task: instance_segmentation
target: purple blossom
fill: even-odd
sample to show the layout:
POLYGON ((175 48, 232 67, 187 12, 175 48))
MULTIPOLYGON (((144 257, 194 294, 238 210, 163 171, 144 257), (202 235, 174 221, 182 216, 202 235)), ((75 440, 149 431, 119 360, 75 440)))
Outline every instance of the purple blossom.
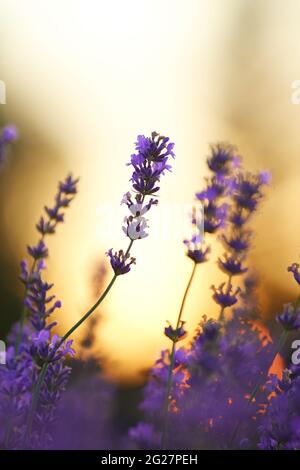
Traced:
MULTIPOLYGON (((61 307, 61 302, 50 292, 53 286, 43 279, 43 273, 46 267, 45 260, 48 255, 48 250, 44 240, 45 234, 54 233, 57 222, 62 220, 62 212, 58 218, 52 221, 42 218, 38 225, 38 229, 42 236, 35 246, 28 246, 27 252, 32 259, 31 268, 27 260, 22 260, 20 279, 25 287, 23 321, 16 324, 8 338, 9 342, 6 367, 0 369, 1 381, 4 385, 1 396, 0 414, 1 422, 5 422, 0 431, 0 448, 46 448, 49 444, 48 428, 54 419, 56 407, 68 379, 70 369, 65 364, 66 357, 73 355, 70 341, 62 343, 60 337, 52 334, 52 329, 55 323, 49 323, 48 318, 57 309, 61 307), (28 416, 33 397, 33 393, 41 368, 45 363, 49 364, 42 384, 37 408, 33 417, 32 431, 28 436, 28 416)), ((70 175, 65 181, 59 185, 59 190, 55 199, 55 209, 57 213, 64 208, 68 207, 76 190, 77 180, 73 180, 70 175)))
POLYGON ((262 190, 264 186, 268 184, 270 180, 269 173, 265 172, 255 174, 249 174, 240 173, 236 179, 234 185, 234 189, 233 198, 235 202, 239 208, 244 209, 250 213, 256 210, 258 204, 260 200, 263 196, 262 190))
POLYGON ((296 330, 300 329, 300 310, 295 308, 292 304, 286 304, 283 308, 283 312, 279 315, 276 318, 283 328, 288 331, 292 330, 296 330))
POLYGON ((221 237, 221 239, 229 250, 238 254, 241 253, 241 254, 246 251, 250 248, 251 238, 251 232, 250 230, 246 230, 239 234, 235 233, 232 233, 227 236, 223 234, 221 237))
POLYGON ((223 283, 217 288, 214 286, 212 286, 212 290, 214 291, 213 299, 223 308, 229 307, 237 303, 237 295, 240 291, 240 288, 236 288, 235 292, 231 284, 229 285, 230 286, 225 288, 225 283, 223 283))
POLYGON ((170 171, 171 167, 168 163, 169 157, 175 158, 173 150, 174 144, 169 142, 169 138, 161 136, 157 133, 153 132, 150 137, 139 135, 137 139, 136 146, 137 153, 131 156, 131 162, 129 163, 134 169, 131 180, 134 190, 144 196, 156 193, 159 189, 158 183, 159 183, 161 175, 163 175, 166 170, 170 171))
POLYGON ((183 321, 182 320, 177 328, 175 328, 170 324, 165 328, 164 333, 171 341, 175 343, 179 341, 184 339, 187 335, 187 331, 184 328, 184 326, 185 322, 183 321))
POLYGON ((237 275, 245 273, 248 269, 248 268, 242 266, 242 261, 229 255, 225 254, 223 259, 219 258, 218 260, 218 264, 221 270, 231 276, 237 275))
POLYGON ((219 143, 211 145, 211 155, 208 157, 207 162, 208 166, 212 172, 220 176, 224 176, 228 175, 231 171, 233 167, 235 168, 239 166, 239 158, 236 152, 236 148, 230 144, 226 143, 219 143))
MULTIPOLYGON (((261 340, 259 332, 249 321, 235 313, 232 319, 223 325, 213 320, 204 319, 192 344, 187 350, 181 349, 176 352, 171 408, 169 414, 170 425, 167 440, 167 449, 209 449, 254 448, 257 441, 257 424, 262 406, 267 402, 268 391, 261 386, 258 392, 256 401, 249 404, 248 397, 257 382, 257 378, 263 375, 268 368, 274 354, 274 348, 269 342, 261 340), (236 423, 241 419, 242 424, 235 442, 231 442, 236 423)), ((144 413, 141 423, 131 430, 130 434, 140 448, 149 448, 151 442, 154 448, 160 448, 160 440, 153 445, 152 437, 160 435, 163 424, 161 412, 168 371, 168 354, 163 352, 152 371, 151 376, 145 388, 144 399, 141 408, 144 413), (150 432, 144 433, 144 428, 150 432)))
POLYGON ((0 167, 2 166, 6 158, 7 151, 7 147, 8 145, 16 140, 18 136, 17 130, 15 126, 11 125, 6 126, 0 130, 0 167))
POLYGON ((299 264, 297 263, 293 263, 292 265, 288 267, 288 271, 292 273, 293 273, 294 278, 299 285, 300 285, 300 279, 299 264))
POLYGON ((258 448, 265 450, 295 450, 299 449, 300 443, 300 409, 299 404, 300 382, 300 377, 294 367, 291 368, 286 370, 285 369, 282 380, 275 376, 270 376, 268 385, 269 397, 265 413, 261 417, 258 428, 259 434, 259 439, 258 448))
POLYGON ((72 175, 68 175, 65 180, 59 183, 57 193, 55 197, 55 201, 54 206, 51 207, 45 206, 45 210, 47 217, 42 216, 39 221, 36 227, 40 234, 43 236, 55 233, 56 225, 64 221, 64 210, 69 206, 77 192, 77 187, 79 179, 74 179, 72 175))
POLYGON ((33 247, 28 246, 27 250, 29 255, 35 260, 43 259, 48 257, 48 249, 43 240, 40 240, 36 246, 31 246, 33 247))
POLYGON ((199 248, 197 243, 194 243, 194 239, 193 239, 189 241, 185 239, 185 243, 188 247, 187 256, 193 260, 196 264, 200 264, 205 262, 209 259, 207 257, 210 252, 210 247, 199 246, 199 248))
POLYGON ((111 249, 106 253, 108 257, 109 255, 111 265, 115 274, 120 275, 125 274, 129 272, 133 263, 134 265, 136 261, 135 258, 131 257, 129 253, 127 254, 124 253, 123 250, 119 250, 119 252, 114 252, 114 254, 112 249, 111 249))

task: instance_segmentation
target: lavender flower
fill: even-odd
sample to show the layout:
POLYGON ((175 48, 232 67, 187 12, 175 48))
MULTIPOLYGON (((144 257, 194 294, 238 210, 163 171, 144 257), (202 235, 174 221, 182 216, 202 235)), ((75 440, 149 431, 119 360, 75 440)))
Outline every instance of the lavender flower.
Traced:
POLYGON ((0 169, 3 164, 4 164, 6 156, 7 150, 8 145, 16 140, 18 135, 16 127, 12 125, 8 125, 0 130, 0 169))
MULTIPOLYGON (((274 354, 274 346, 265 339, 261 340, 259 331, 246 319, 235 312, 233 318, 224 324, 205 318, 190 348, 176 351, 172 389, 172 398, 169 410, 169 423, 166 447, 170 449, 221 449, 236 448, 254 448, 257 441, 257 430, 256 423, 260 416, 260 410, 267 401, 268 391, 260 386, 256 402, 248 403, 249 392, 255 385, 258 377, 263 375, 268 368, 274 354), (238 419, 242 419, 242 425, 239 431, 237 442, 231 443, 231 437, 238 419)), ((145 389, 144 400, 141 406, 144 415, 140 424, 130 431, 130 436, 140 448, 160 448, 159 440, 153 446, 153 436, 159 436, 163 427, 163 419, 161 411, 168 374, 169 353, 163 352, 152 371, 145 389), (150 432, 144 433, 145 428, 150 432)))
POLYGON ((207 185, 203 190, 196 193, 196 199, 201 202, 203 208, 204 218, 199 227, 196 218, 196 208, 193 209, 192 224, 194 235, 189 239, 183 240, 188 249, 187 254, 195 263, 199 264, 205 262, 210 251, 209 247, 205 246, 204 239, 204 233, 214 234, 224 227, 228 210, 228 205, 225 201, 228 196, 231 192, 233 181, 233 175, 235 170, 239 164, 239 158, 236 154, 236 149, 229 144, 223 143, 218 143, 211 146, 211 154, 207 160, 207 164, 212 174, 206 181, 207 185))
POLYGON ((53 207, 45 206, 45 210, 47 217, 42 216, 36 226, 38 232, 43 236, 55 233, 56 227, 58 224, 64 221, 64 210, 69 206, 77 192, 77 186, 79 179, 73 179, 72 175, 68 175, 65 180, 59 183, 57 193, 55 197, 55 203, 53 207))
POLYGON ((279 315, 276 318, 283 328, 288 331, 300 329, 300 309, 295 309, 295 307, 291 304, 286 304, 285 306, 284 304, 283 312, 279 315))
POLYGON ((35 260, 44 259, 48 257, 48 249, 43 240, 40 240, 36 246, 31 246, 33 247, 28 246, 27 250, 29 255, 35 260))
POLYGON ((300 443, 300 411, 299 404, 300 382, 299 368, 292 366, 291 368, 284 371, 282 380, 275 376, 270 376, 268 385, 269 397, 268 403, 265 412, 261 417, 258 424, 259 438, 258 448, 265 450, 295 450, 299 449, 300 443))
POLYGON ((48 433, 48 428, 55 417, 55 410, 61 394, 65 387, 70 371, 65 364, 66 357, 73 355, 70 341, 66 342, 56 335, 52 335, 52 329, 56 323, 48 323, 48 319, 55 310, 61 307, 61 302, 50 292, 53 286, 43 279, 43 273, 46 268, 45 260, 48 256, 48 249, 44 241, 45 235, 55 232, 56 225, 63 220, 63 209, 68 207, 74 195, 77 191, 76 186, 78 181, 69 176, 59 185, 53 209, 46 209, 49 219, 42 217, 37 227, 42 236, 35 246, 28 246, 27 251, 32 260, 31 268, 26 260, 22 260, 20 279, 25 287, 24 309, 21 321, 14 328, 9 337, 8 360, 5 368, 1 368, 0 373, 4 386, 2 398, 3 402, 0 414, 6 424, 2 429, 1 444, 4 448, 44 448, 48 446, 50 437, 48 433), (49 364, 40 388, 40 398, 36 411, 30 424, 31 432, 28 434, 28 418, 35 388, 42 367, 45 363, 49 364))
POLYGON ((158 200, 151 197, 148 202, 145 200, 147 196, 151 196, 159 191, 159 185, 160 179, 166 170, 170 171, 171 167, 168 162, 170 157, 175 158, 173 150, 174 144, 170 142, 168 137, 164 137, 153 131, 150 138, 142 135, 138 135, 135 147, 137 152, 131 156, 131 160, 129 164, 133 169, 131 180, 133 193, 129 192, 125 193, 121 202, 128 207, 130 214, 124 218, 123 231, 130 241, 129 247, 125 254, 122 250, 113 254, 112 248, 106 254, 109 256, 111 265, 116 275, 124 274, 130 272, 130 267, 136 260, 130 256, 130 248, 135 240, 142 239, 148 236, 148 221, 144 216, 153 206, 158 204, 158 200))
POLYGON ((174 328, 170 323, 169 326, 165 328, 164 332, 167 337, 173 342, 175 343, 179 341, 184 339, 186 337, 187 333, 183 326, 185 322, 180 320, 179 325, 177 328, 174 328))
MULTIPOLYGON (((228 275, 228 290, 233 276, 241 275, 247 272, 248 267, 244 266, 244 260, 246 259, 247 253, 251 245, 251 231, 247 225, 253 213, 257 210, 259 202, 263 197, 263 187, 269 183, 270 178, 269 173, 265 171, 258 174, 245 173, 241 169, 231 180, 229 196, 231 201, 230 208, 228 212, 228 224, 221 235, 220 238, 226 248, 226 252, 223 257, 218 259, 218 265, 220 269, 228 275)), ((221 304, 220 319, 224 319, 224 309, 230 306, 230 299, 228 305, 221 304)), ((214 300, 218 303, 218 296, 214 296, 214 300)), ((238 299, 234 299, 235 304, 238 299)))
POLYGON ((185 240, 184 242, 188 249, 187 252, 187 256, 195 262, 193 263, 200 264, 205 262, 209 259, 207 257, 211 250, 210 247, 204 245, 197 236, 193 236, 190 240, 185 240))
POLYGON ((233 177, 234 171, 238 166, 239 158, 236 154, 235 148, 229 144, 222 143, 218 143, 211 146, 211 154, 207 161, 208 166, 212 173, 211 177, 207 179, 207 187, 196 194, 196 198, 202 203, 204 210, 204 232, 209 233, 215 233, 225 225, 228 209, 228 204, 223 200, 232 192, 233 177))
POLYGON ((131 257, 130 257, 129 253, 127 254, 124 253, 123 250, 119 250, 119 252, 117 252, 113 253, 112 249, 111 249, 106 253, 110 258, 111 265, 115 274, 116 275, 120 275, 125 274, 129 272, 132 264, 135 264, 135 258, 131 257))
POLYGON ((292 265, 288 267, 288 271, 292 273, 293 273, 294 278, 296 282, 300 285, 300 279, 299 264, 297 263, 293 263, 292 265))
POLYGON ((230 283, 227 287, 225 291, 225 283, 223 283, 217 288, 214 286, 212 286, 212 290, 214 291, 213 299, 223 308, 229 307, 237 303, 237 295, 240 291, 240 288, 237 288, 234 292, 232 286, 230 283))
POLYGON ((174 144, 169 142, 169 138, 161 136, 157 132, 152 132, 151 137, 146 137, 140 134, 137 138, 136 147, 137 153, 132 155, 130 164, 134 169, 131 180, 134 190, 144 196, 156 193, 159 189, 158 184, 161 176, 166 170, 170 171, 171 167, 168 162, 169 157, 175 157, 173 150, 174 144))
POLYGON ((209 169, 219 177, 227 176, 231 173, 232 169, 239 167, 240 159, 236 152, 236 148, 230 144, 226 143, 219 143, 211 145, 211 154, 209 158, 208 156, 207 162, 209 169))
POLYGON ((249 269, 247 268, 242 266, 242 261, 234 257, 227 254, 225 254, 223 259, 219 258, 218 263, 219 266, 221 270, 230 276, 239 275, 244 273, 249 269))

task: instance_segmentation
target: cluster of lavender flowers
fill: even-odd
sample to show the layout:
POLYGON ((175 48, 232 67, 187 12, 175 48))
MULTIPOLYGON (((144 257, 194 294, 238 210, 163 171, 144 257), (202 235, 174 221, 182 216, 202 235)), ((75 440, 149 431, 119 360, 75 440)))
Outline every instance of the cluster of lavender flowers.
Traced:
MULTIPOLYGON (((182 319, 185 300, 193 278, 193 274, 189 281, 181 307, 176 328, 167 327, 165 333, 172 343, 172 349, 164 351, 151 371, 144 393, 144 399, 140 407, 145 418, 128 432, 133 446, 145 449, 281 449, 298 449, 300 444, 299 385, 299 367, 293 367, 285 372, 283 380, 269 373, 276 356, 282 350, 289 332, 300 328, 300 311, 298 303, 285 305, 282 313, 277 316, 277 321, 283 328, 279 342, 268 340, 256 323, 260 313, 257 301, 255 276, 248 274, 241 286, 233 287, 232 279, 244 274, 249 270, 244 264, 251 245, 251 231, 249 223, 263 196, 263 189, 270 181, 269 172, 251 174, 243 171, 240 158, 236 155, 234 147, 222 144, 211 147, 211 154, 207 161, 212 174, 205 189, 195 195, 204 205, 204 233, 217 234, 227 251, 217 262, 218 266, 227 276, 227 280, 217 288, 213 285, 213 299, 220 307, 219 320, 211 320, 205 315, 190 345, 185 348, 176 349, 177 343, 187 335, 182 319), (161 412, 166 405, 166 413, 161 412)), ((195 266, 206 261, 209 250, 194 218, 195 237, 185 242, 188 248, 187 256, 194 261, 195 266)), ((299 264, 295 263, 288 269, 300 284, 299 264)))
POLYGON ((131 160, 128 165, 132 167, 133 171, 131 179, 132 189, 124 195, 121 203, 126 205, 129 210, 129 215, 124 218, 123 231, 130 241, 128 248, 125 253, 122 249, 115 253, 111 248, 107 253, 110 259, 111 265, 116 276, 128 273, 132 265, 137 260, 130 256, 130 250, 134 241, 140 239, 147 237, 148 221, 144 216, 150 210, 152 206, 158 204, 158 199, 152 196, 157 195, 160 188, 159 184, 161 176, 167 171, 171 171, 171 166, 169 162, 169 157, 174 158, 174 143, 169 142, 169 138, 162 136, 155 132, 152 132, 151 137, 146 137, 140 134, 137 138, 136 147, 136 153, 131 156, 131 160))
MULTIPOLYGON (((259 430, 259 438, 258 448, 266 450, 295 450, 300 448, 300 365, 291 364, 288 368, 284 370, 282 379, 271 373, 266 387, 270 397, 266 412, 261 419, 259 430)), ((299 296, 294 303, 284 305, 282 313, 277 316, 277 320, 283 328, 282 338, 286 338, 289 332, 300 331, 300 313, 299 300, 299 296)), ((293 275, 296 282, 300 285, 299 263, 294 263, 287 268, 293 275)))

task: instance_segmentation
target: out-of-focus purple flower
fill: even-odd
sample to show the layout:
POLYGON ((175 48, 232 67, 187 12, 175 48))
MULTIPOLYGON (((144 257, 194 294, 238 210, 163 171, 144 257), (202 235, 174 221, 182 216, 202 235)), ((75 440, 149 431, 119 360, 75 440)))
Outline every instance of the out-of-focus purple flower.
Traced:
POLYGON ((240 234, 235 233, 229 234, 229 236, 222 234, 221 239, 224 243, 227 248, 233 252, 237 253, 237 254, 241 253, 241 254, 249 249, 251 240, 251 231, 247 230, 240 234))
POLYGON ((268 171, 256 174, 251 174, 239 173, 239 174, 234 183, 234 187, 233 198, 237 205, 239 207, 247 211, 251 212, 255 211, 260 200, 263 196, 262 190, 265 185, 269 184, 270 178, 268 171))
POLYGON ((248 269, 248 268, 242 266, 242 261, 229 255, 225 254, 224 259, 218 258, 218 262, 220 269, 231 276, 237 275, 245 273, 248 269))
MULTIPOLYGON (((265 374, 274 356, 274 346, 267 341, 262 341, 259 331, 253 327, 252 323, 234 313, 232 319, 223 324, 212 320, 204 320, 199 331, 188 350, 178 350, 176 354, 172 400, 169 416, 169 429, 166 445, 168 449, 204 449, 255 448, 257 440, 257 424, 269 392, 263 386, 259 387, 255 401, 248 403, 249 395, 257 383, 257 378, 265 374), (234 442, 232 438, 236 425, 240 419, 242 424, 234 442)), ((160 435, 163 424, 163 417, 161 411, 167 379, 168 365, 168 355, 163 354, 152 371, 153 376, 146 385, 144 401, 141 408, 144 412, 142 424, 149 423, 151 431, 148 442, 152 433, 160 435)), ((140 449, 145 444, 138 426, 134 430, 134 437, 140 449)))
POLYGON ((7 125, 9 126, 5 126, 2 130, 1 135, 0 141, 1 140, 6 143, 12 142, 16 140, 18 136, 18 132, 16 127, 13 125, 7 125))
POLYGON ((197 193, 196 194, 196 199, 202 202, 204 210, 204 231, 208 233, 214 233, 220 228, 224 226, 227 214, 228 206, 222 199, 225 198, 230 194, 233 180, 233 175, 235 170, 234 157, 234 148, 230 144, 222 143, 218 143, 211 146, 211 155, 207 160, 208 166, 212 173, 211 177, 207 179, 207 185, 205 189, 197 193))
POLYGON ((299 404, 300 384, 300 375, 295 371, 295 367, 293 366, 284 371, 282 380, 273 375, 269 377, 268 389, 269 393, 267 405, 258 423, 259 439, 258 448, 265 450, 295 450, 299 449, 300 443, 300 408, 299 404))
POLYGON ((139 448, 144 450, 153 449, 158 449, 160 444, 160 435, 155 429, 154 425, 147 423, 140 422, 133 428, 129 429, 129 438, 134 442, 138 443, 139 448))
POLYGON ((131 257, 128 252, 127 256, 123 251, 124 250, 119 250, 119 252, 114 252, 114 254, 112 249, 111 249, 106 253, 108 257, 109 255, 111 265, 115 274, 120 275, 125 274, 129 272, 132 264, 135 264, 135 258, 131 257))
POLYGON ((20 265, 21 269, 21 273, 19 277, 22 283, 27 287, 28 287, 40 279, 40 274, 42 270, 46 269, 46 265, 44 259, 38 260, 36 264, 35 269, 29 269, 29 265, 27 260, 25 259, 21 261, 20 265))
POLYGON ((64 221, 64 211, 70 204, 77 192, 77 187, 79 179, 74 179, 72 175, 68 175, 63 181, 59 183, 57 193, 55 197, 55 203, 53 207, 45 206, 45 210, 47 217, 42 216, 39 221, 36 227, 40 234, 43 236, 55 233, 56 228, 57 224, 64 221))
POLYGON ((211 145, 211 155, 208 157, 207 162, 208 166, 212 172, 219 176, 227 176, 231 171, 233 166, 235 168, 239 166, 240 159, 236 152, 236 148, 230 144, 226 143, 219 143, 211 145))
POLYGON ((237 295, 240 291, 240 288, 236 288, 234 292, 231 283, 229 287, 225 287, 225 283, 223 283, 217 288, 214 286, 212 286, 212 290, 214 291, 213 300, 224 308, 229 307, 237 303, 237 295))
POLYGON ((3 404, 0 408, 0 421, 6 424, 0 427, 0 447, 8 449, 35 448, 48 448, 50 436, 47 430, 55 417, 55 412, 58 402, 67 382, 70 370, 65 364, 66 357, 73 355, 71 341, 63 342, 61 338, 51 333, 55 323, 48 323, 49 316, 57 309, 61 307, 61 302, 50 293, 53 285, 43 280, 43 272, 46 268, 45 259, 48 255, 48 250, 44 240, 46 234, 54 233, 57 223, 63 220, 63 209, 68 207, 77 190, 76 186, 78 181, 68 176, 65 181, 59 184, 59 189, 55 199, 55 205, 53 209, 46 210, 50 219, 42 218, 37 227, 42 236, 35 246, 28 246, 28 253, 32 259, 31 267, 26 259, 22 261, 20 279, 25 286, 24 313, 23 321, 19 322, 13 329, 8 338, 9 343, 6 367, 0 369, 1 383, 5 385, 5 390, 0 398, 3 404), (46 362, 48 366, 42 383, 38 402, 33 418, 31 434, 27 434, 28 417, 33 399, 33 393, 42 367, 46 362))
POLYGON ((285 330, 289 331, 292 330, 296 330, 300 329, 300 310, 295 308, 292 304, 286 304, 283 308, 283 312, 276 317, 277 320, 285 330))
POLYGON ((7 148, 8 145, 16 140, 18 135, 16 127, 12 125, 8 125, 6 126, 0 130, 0 169, 3 164, 4 163, 6 158, 7 148))
POLYGON ((179 341, 184 339, 187 335, 187 331, 184 328, 185 321, 181 321, 178 327, 179 328, 175 328, 170 324, 165 328, 164 333, 171 341, 175 343, 179 341))
POLYGON ((48 257, 48 249, 43 240, 40 240, 36 246, 28 246, 27 250, 29 255, 35 260, 43 259, 48 257))
POLYGON ((190 240, 184 240, 184 243, 187 247, 187 256, 193 260, 196 264, 199 264, 203 263, 207 261, 207 257, 210 252, 210 247, 204 245, 202 238, 198 235, 193 235, 190 240))
POLYGON ((46 326, 46 321, 49 316, 57 309, 61 307, 61 303, 59 300, 55 300, 55 295, 49 295, 49 291, 52 289, 53 285, 43 281, 40 276, 36 280, 31 283, 28 287, 27 293, 25 298, 24 303, 28 311, 30 321, 32 324, 35 330, 39 331, 43 330, 46 326))
MULTIPOLYGON (((218 265, 221 270, 227 274, 230 281, 233 276, 242 275, 249 269, 243 265, 251 245, 251 237, 252 233, 248 226, 248 223, 252 215, 256 210, 260 201, 263 197, 263 187, 270 182, 270 177, 269 173, 265 171, 257 174, 246 173, 240 168, 231 180, 229 196, 230 201, 228 213, 228 221, 227 225, 221 233, 220 238, 226 248, 226 252, 223 257, 218 259, 218 265)), ((224 309, 227 305, 223 304, 221 309, 220 318, 224 319, 224 309)), ((230 297, 228 300, 230 307, 230 297)))
POLYGON ((92 449, 97 450, 101 449, 105 450, 110 449, 123 449, 127 447, 121 445, 121 441, 115 422, 117 391, 117 387, 104 381, 95 365, 92 369, 89 362, 72 359, 70 363, 72 370, 72 380, 69 384, 67 389, 63 394, 58 406, 56 416, 50 428, 50 433, 52 438, 50 444, 50 449, 62 449, 83 450, 92 449))
MULTIPOLYGON (((73 179, 72 175, 70 173, 65 179, 65 180, 59 183, 59 191, 61 194, 68 195, 73 195, 77 194, 78 191, 77 186, 79 179, 73 179)), ((68 201, 67 206, 69 203, 68 201)))
POLYGON ((299 264, 297 263, 293 263, 292 265, 288 267, 288 271, 292 273, 293 273, 294 278, 299 285, 300 285, 300 279, 299 264))

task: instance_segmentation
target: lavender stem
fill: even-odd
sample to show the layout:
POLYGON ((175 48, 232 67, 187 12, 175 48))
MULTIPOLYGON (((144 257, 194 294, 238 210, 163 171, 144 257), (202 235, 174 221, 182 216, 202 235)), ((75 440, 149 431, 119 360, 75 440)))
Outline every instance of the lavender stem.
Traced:
MULTIPOLYGON (((163 423, 162 441, 161 448, 165 449, 168 427, 168 411, 171 392, 173 371, 175 363, 176 341, 173 341, 172 348, 170 356, 170 363, 168 371, 168 377, 167 386, 164 404, 163 411, 164 420, 163 423)), ((182 315, 190 288, 196 271, 197 264, 198 263, 194 262, 193 269, 188 282, 182 301, 178 317, 176 327, 176 331, 179 327, 182 315)))

